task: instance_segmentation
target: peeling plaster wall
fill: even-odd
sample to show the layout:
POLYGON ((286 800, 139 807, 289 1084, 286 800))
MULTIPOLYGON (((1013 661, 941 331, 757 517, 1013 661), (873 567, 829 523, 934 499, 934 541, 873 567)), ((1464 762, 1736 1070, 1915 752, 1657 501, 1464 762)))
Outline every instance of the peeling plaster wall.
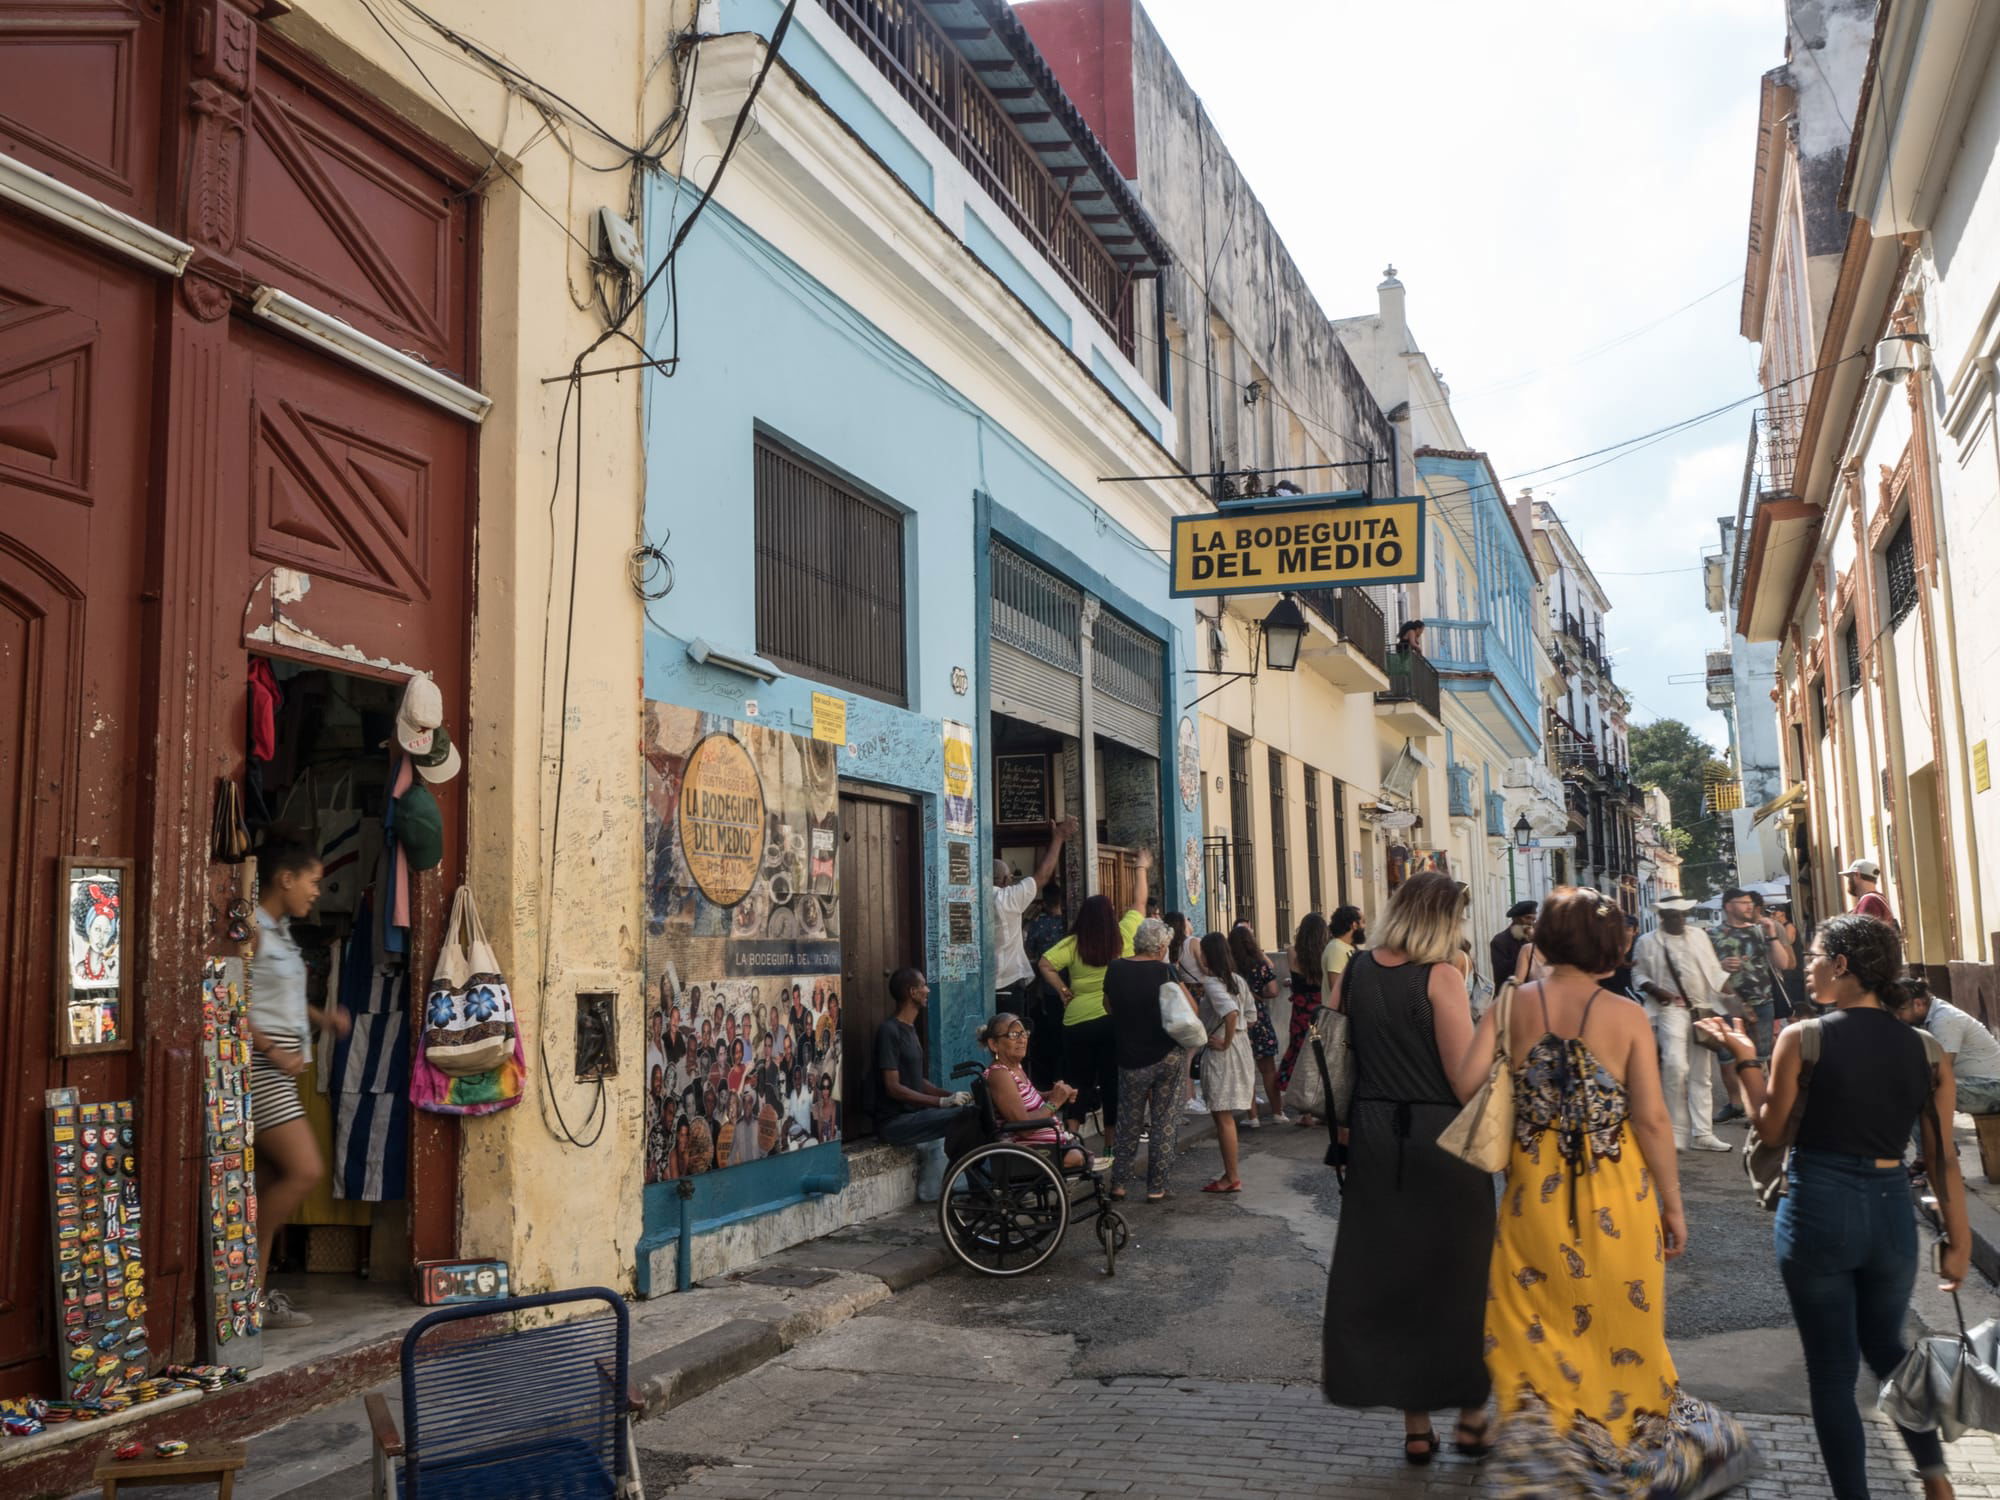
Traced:
MULTIPOLYGON (((495 402, 480 432, 470 715, 466 728, 467 874, 523 1024, 528 1066, 526 1098, 503 1114, 460 1122, 460 1253, 508 1259, 517 1291, 595 1283, 628 1288, 640 1226, 642 1031, 640 1008, 640 606, 628 582, 628 557, 640 516, 639 381, 626 376, 593 380, 563 429, 564 386, 543 384, 604 330, 603 318, 574 304, 587 282, 581 250, 599 202, 628 211, 621 153, 582 130, 568 132, 577 160, 548 145, 525 149, 545 127, 490 74, 459 57, 425 64, 426 79, 355 0, 299 0, 272 26, 473 163, 505 162, 483 185, 477 386, 495 402), (615 992, 622 1070, 600 1089, 573 1080, 574 997, 579 988, 615 992), (578 571, 566 714, 560 709, 572 539, 578 571), (582 507, 573 533, 569 503, 579 421, 582 433, 582 507), (549 876, 558 759, 563 760, 560 840, 552 885, 549 876), (554 1122, 558 1106, 571 1127, 589 1146, 567 1145, 554 1122), (560 450, 562 488, 551 525, 560 450)), ((674 108, 674 68, 650 66, 692 14, 692 0, 640 0, 579 25, 564 7, 484 7, 471 24, 480 43, 564 97, 588 101, 592 116, 622 140, 640 140, 674 108)))

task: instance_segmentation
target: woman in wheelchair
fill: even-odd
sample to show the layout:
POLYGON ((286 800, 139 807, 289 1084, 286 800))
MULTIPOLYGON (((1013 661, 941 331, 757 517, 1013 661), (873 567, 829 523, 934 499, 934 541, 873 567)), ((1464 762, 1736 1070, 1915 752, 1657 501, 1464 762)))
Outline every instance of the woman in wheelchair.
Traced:
POLYGON ((1025 1065, 1030 1033, 1020 1016, 1000 1011, 978 1032, 977 1039, 995 1058, 984 1078, 994 1111, 1002 1122, 1012 1124, 1046 1121, 1045 1129, 1009 1133, 1009 1139, 1028 1144, 1073 1146, 1062 1154, 1065 1169, 1081 1169, 1087 1161, 1078 1137, 1063 1126, 1060 1111, 1076 1097, 1077 1089, 1059 1080, 1045 1097, 1029 1078, 1025 1065))

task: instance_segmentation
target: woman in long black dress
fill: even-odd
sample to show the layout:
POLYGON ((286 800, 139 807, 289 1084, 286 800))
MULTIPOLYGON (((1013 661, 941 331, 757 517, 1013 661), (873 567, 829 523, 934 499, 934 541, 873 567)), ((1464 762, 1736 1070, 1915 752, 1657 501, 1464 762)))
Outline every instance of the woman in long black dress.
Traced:
POLYGON ((1406 1420, 1405 1459, 1427 1465, 1441 1447, 1430 1418, 1435 1410, 1457 1409, 1456 1448, 1474 1458, 1487 1451, 1489 1380, 1483 1348, 1487 1276, 1495 1225, 1494 1179, 1437 1149, 1436 1139, 1461 1108, 1448 1074, 1470 1043, 1473 1027, 1464 979, 1453 964, 1468 904, 1466 889, 1446 875, 1429 871, 1406 880, 1391 900, 1374 949, 1354 956, 1329 1001, 1346 1013, 1355 1066, 1348 1169, 1325 1310, 1323 1341, 1323 1392, 1336 1406, 1400 1408, 1406 1420))

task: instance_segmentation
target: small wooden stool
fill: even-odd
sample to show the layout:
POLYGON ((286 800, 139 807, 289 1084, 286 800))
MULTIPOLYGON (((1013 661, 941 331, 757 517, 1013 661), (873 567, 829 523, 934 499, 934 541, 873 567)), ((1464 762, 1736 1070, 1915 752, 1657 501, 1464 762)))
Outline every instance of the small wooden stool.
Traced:
POLYGON ((113 1456, 100 1461, 92 1477, 101 1484, 104 1500, 116 1500, 122 1486, 134 1488, 212 1482, 218 1486, 218 1500, 231 1500, 235 1473, 246 1465, 245 1445, 239 1441, 193 1444, 185 1455, 168 1458, 150 1456, 120 1461, 113 1456))
POLYGON ((1972 1116, 1976 1131, 1983 1173, 1989 1182, 2000 1182, 2000 1114, 1984 1114, 1972 1116))

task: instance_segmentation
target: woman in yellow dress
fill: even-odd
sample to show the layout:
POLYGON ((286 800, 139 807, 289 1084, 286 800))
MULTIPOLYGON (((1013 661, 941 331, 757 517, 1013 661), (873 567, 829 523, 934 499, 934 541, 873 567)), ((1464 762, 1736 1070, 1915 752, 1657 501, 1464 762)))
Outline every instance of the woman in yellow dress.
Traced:
MULTIPOLYGON (((1550 966, 1546 978, 1520 986, 1512 1000, 1507 1051, 1514 1065, 1516 1119, 1489 1280, 1486 1351, 1501 1416, 1484 1492, 1502 1497, 1632 1497, 1637 1500, 1704 1500, 1734 1486, 1752 1467, 1750 1442, 1733 1418, 1682 1392, 1665 1336, 1666 1267, 1687 1245, 1673 1137, 1651 1027, 1638 1004, 1601 988, 1620 961, 1626 935, 1622 911, 1595 891, 1561 887, 1546 900, 1535 927, 1540 958, 1550 966)), ((1483 1017, 1455 1081, 1469 1093, 1493 1064, 1497 1006, 1483 1017)))

